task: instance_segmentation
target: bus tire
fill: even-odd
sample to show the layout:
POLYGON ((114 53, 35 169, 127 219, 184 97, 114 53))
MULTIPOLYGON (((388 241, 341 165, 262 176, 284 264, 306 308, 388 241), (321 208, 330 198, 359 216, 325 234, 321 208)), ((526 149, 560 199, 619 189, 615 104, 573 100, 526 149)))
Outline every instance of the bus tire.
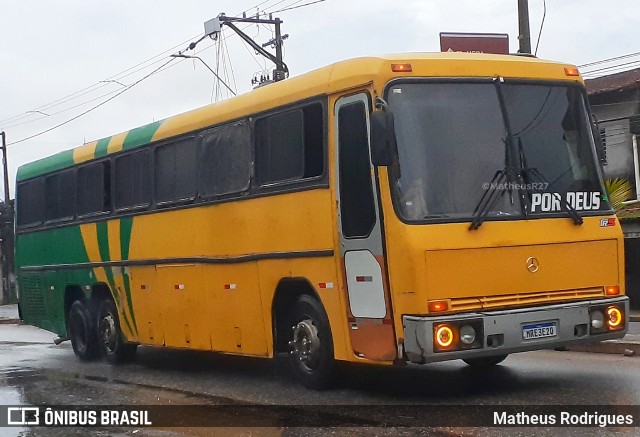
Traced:
POLYGON ((122 364, 132 362, 135 358, 137 348, 136 344, 127 343, 124 338, 120 327, 118 313, 114 302, 110 299, 105 299, 100 302, 99 306, 97 322, 97 337, 101 355, 105 357, 108 362, 112 364, 122 364))
POLYGON ((473 367, 480 368, 488 368, 497 365, 503 361, 507 358, 508 354, 503 354, 505 355, 489 356, 490 357, 472 358, 462 360, 469 365, 473 367))
POLYGON ((294 304, 289 326, 289 352, 290 362, 297 380, 306 387, 311 389, 320 390, 327 388, 333 380, 335 369, 333 345, 328 317, 321 304, 314 297, 302 294, 294 304))
POLYGON ((93 305, 89 304, 82 300, 76 300, 72 305, 69 311, 68 318, 68 332, 74 353, 81 361, 89 361, 97 358, 99 354, 98 345, 94 321, 96 316, 93 305))

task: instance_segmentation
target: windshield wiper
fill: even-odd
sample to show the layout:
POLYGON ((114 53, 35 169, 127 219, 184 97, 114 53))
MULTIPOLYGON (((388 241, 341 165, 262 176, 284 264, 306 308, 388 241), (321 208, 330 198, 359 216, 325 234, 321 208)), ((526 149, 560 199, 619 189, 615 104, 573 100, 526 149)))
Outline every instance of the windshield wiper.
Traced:
MULTIPOLYGON (((547 187, 551 186, 549 182, 539 170, 534 167, 532 168, 528 167, 521 138, 518 139, 518 144, 522 176, 527 179, 527 182, 535 182, 543 184, 547 187)), ((584 221, 582 217, 574 207, 570 204, 566 198, 563 199, 559 193, 552 193, 560 202, 561 208, 566 212, 576 225, 582 225, 584 221)), ((544 194, 543 191, 536 187, 535 183, 530 186, 536 193, 544 194)))
POLYGON ((516 186, 518 190, 518 195, 520 202, 523 215, 527 219, 527 211, 525 207, 525 194, 523 190, 521 168, 520 164, 516 159, 516 150, 503 92, 502 87, 503 77, 495 77, 494 83, 498 97, 506 133, 505 148, 505 168, 497 171, 487 190, 474 210, 472 222, 468 230, 477 230, 482 224, 499 199, 503 196, 505 191, 509 192, 511 204, 514 205, 513 194, 513 187, 516 186), (507 184, 507 190, 502 190, 502 184, 505 180, 507 184), (497 191, 503 191, 497 195, 497 191))
POLYGON ((508 178, 509 169, 505 168, 496 172, 489 186, 476 206, 473 213, 473 219, 469 228, 469 230, 477 230, 482 224, 489 213, 494 207, 497 202, 504 194, 507 191, 499 189, 508 178))

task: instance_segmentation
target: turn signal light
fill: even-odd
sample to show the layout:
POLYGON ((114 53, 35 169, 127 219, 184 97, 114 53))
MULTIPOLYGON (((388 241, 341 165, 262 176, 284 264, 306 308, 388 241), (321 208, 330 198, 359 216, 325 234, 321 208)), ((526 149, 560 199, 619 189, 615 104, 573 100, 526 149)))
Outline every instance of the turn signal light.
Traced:
POLYGON ((607 308, 608 319, 608 323, 611 329, 615 329, 619 327, 623 321, 623 316, 621 310, 616 307, 611 307, 607 308))
POLYGON ((429 312, 440 312, 447 311, 448 309, 448 301, 444 300, 445 301, 430 301, 428 305, 429 312))
POLYGON ((405 64, 391 64, 391 68, 393 72, 412 72, 412 65, 408 63, 403 63, 405 64))
POLYGON ((619 295, 620 293, 620 291, 619 286, 615 285, 616 286, 606 286, 605 289, 605 294, 608 296, 612 296, 619 295))
POLYGON ((580 76, 578 68, 574 67, 565 67, 564 70, 566 75, 569 76, 580 76))

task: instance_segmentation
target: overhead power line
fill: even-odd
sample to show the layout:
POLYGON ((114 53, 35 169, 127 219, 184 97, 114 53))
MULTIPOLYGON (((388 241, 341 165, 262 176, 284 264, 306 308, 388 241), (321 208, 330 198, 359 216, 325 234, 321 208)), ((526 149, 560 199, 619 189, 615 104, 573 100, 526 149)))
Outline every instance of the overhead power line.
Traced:
POLYGON ((640 52, 635 52, 637 53, 633 53, 616 57, 606 59, 589 63, 577 66, 582 69, 588 67, 598 65, 615 61, 629 58, 637 56, 640 56, 640 52))
POLYGON ((319 3, 325 2, 327 0, 317 0, 315 1, 311 2, 301 5, 297 6, 287 7, 276 11, 270 12, 273 13, 278 13, 300 8, 308 6, 319 3))
MULTIPOLYGON (((116 82, 141 71, 152 67, 162 62, 167 55, 172 53, 177 49, 192 41, 200 35, 200 33, 178 44, 107 78, 94 84, 72 93, 32 109, 32 110, 0 120, 0 123, 14 123, 9 126, 15 126, 17 121, 34 116, 34 112, 44 111, 64 104, 96 91, 104 87, 109 86, 111 82, 116 82)), ((265 0, 241 13, 245 13, 262 5, 272 2, 274 0, 265 0)), ((287 0, 280 0, 266 7, 266 9, 270 9, 286 1, 287 0)), ((81 106, 95 100, 94 98, 73 107, 81 106)), ((42 117, 33 120, 33 122, 40 121, 42 117)), ((26 124, 32 121, 20 123, 21 124, 26 124)), ((181 60, 171 66, 179 64, 181 60)), ((65 110, 57 112, 64 112, 65 110)))
POLYGON ((173 62, 174 58, 171 58, 161 66, 137 81, 133 83, 116 94, 100 103, 85 111, 67 120, 52 127, 37 133, 13 142, 7 145, 12 145, 20 143, 34 138, 49 132, 67 124, 85 115, 102 106, 135 86, 144 80, 155 74, 168 64, 173 62))

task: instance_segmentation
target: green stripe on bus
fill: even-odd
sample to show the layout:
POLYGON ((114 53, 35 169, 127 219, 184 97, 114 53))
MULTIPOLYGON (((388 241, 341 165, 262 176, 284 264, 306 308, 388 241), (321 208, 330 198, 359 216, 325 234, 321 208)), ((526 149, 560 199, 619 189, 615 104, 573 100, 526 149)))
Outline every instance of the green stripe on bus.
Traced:
POLYGON ((27 179, 43 174, 62 169, 74 165, 73 150, 67 150, 54 155, 22 166, 18 169, 17 176, 17 181, 21 181, 27 179))
POLYGON ((123 278, 126 296, 129 308, 130 315, 136 334, 138 333, 136 320, 133 308, 133 304, 130 289, 130 282, 128 273, 123 272, 123 278))
MULTIPOLYGON (((111 260, 109 248, 108 229, 108 225, 106 221, 104 222, 100 222, 96 224, 98 244, 100 255, 102 261, 109 261, 111 260)), ((118 290, 114 279, 112 267, 104 267, 105 272, 109 286, 114 294, 114 298, 118 290)), ((131 326, 125 312, 123 311, 125 318, 125 322, 131 331, 131 326)))
POLYGON ((142 127, 136 128, 129 131, 124 141, 123 146, 125 150, 137 147, 151 142, 151 139, 162 123, 162 121, 157 121, 142 127))
MULTIPOLYGON (((120 231, 121 253, 121 260, 129 260, 130 245, 133 221, 133 217, 127 217, 120 219, 120 231)), ((128 273, 123 275, 126 296, 129 304, 131 318, 136 331, 137 333, 137 324, 133 308, 130 286, 130 282, 128 273)))
POLYGON ((121 260, 128 260, 129 256, 130 246, 133 221, 133 217, 125 217, 120 220, 120 236, 122 256, 121 260))
POLYGON ((108 137, 98 140, 95 150, 95 158, 100 158, 106 156, 108 152, 108 145, 111 139, 111 137, 108 137))

